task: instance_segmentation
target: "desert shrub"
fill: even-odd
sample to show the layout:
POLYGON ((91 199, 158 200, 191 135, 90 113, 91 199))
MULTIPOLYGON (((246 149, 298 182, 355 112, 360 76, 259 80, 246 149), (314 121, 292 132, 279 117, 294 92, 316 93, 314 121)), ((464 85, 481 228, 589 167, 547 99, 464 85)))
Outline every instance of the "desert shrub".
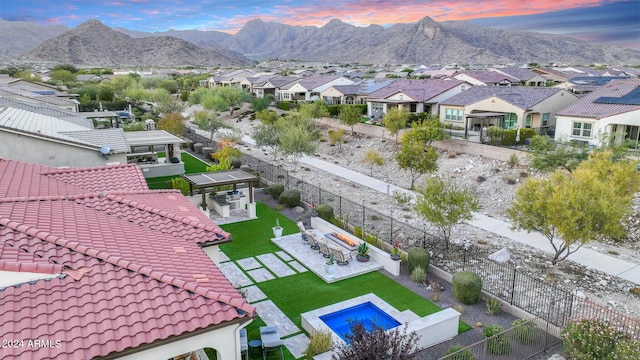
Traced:
POLYGON ((323 332, 316 332, 311 335, 309 343, 304 353, 305 360, 311 360, 316 355, 321 354, 330 350, 331 348, 331 339, 332 341, 331 333, 327 331, 323 332))
POLYGON ((464 304, 475 304, 480 298, 482 287, 482 280, 478 274, 468 271, 460 271, 453 275, 452 283, 453 289, 453 294, 455 298, 464 304))
POLYGON ((171 184, 171 188, 179 190, 185 196, 189 195, 189 190, 190 186, 188 181, 182 177, 177 177, 170 180, 171 184))
POLYGON ((516 142, 517 133, 517 129, 508 130, 504 130, 502 134, 500 143, 501 145, 510 146, 517 144, 521 144, 524 143, 525 139, 533 137, 535 135, 535 130, 527 128, 520 128, 520 138, 519 142, 516 142))
POLYGON ((497 299, 493 298, 489 298, 486 302, 487 313, 490 315, 494 315, 500 312, 501 310, 502 302, 501 302, 497 299))
POLYGON ((333 208, 329 205, 325 204, 319 204, 321 205, 316 206, 316 211, 319 217, 324 220, 330 222, 334 217, 334 212, 333 208))
POLYGON ((284 102, 282 101, 277 103, 277 108, 281 110, 288 111, 290 110, 290 107, 288 102, 284 102))
POLYGON ((476 358, 472 351, 470 349, 466 349, 462 351, 461 350, 465 348, 463 346, 458 344, 451 347, 446 351, 444 355, 450 355, 455 353, 455 356, 452 357, 452 359, 459 360, 475 360, 476 358))
POLYGON ((282 192, 278 198, 279 202, 289 207, 295 207, 300 205, 300 200, 301 196, 300 191, 293 189, 289 189, 291 190, 286 190, 282 192))
POLYGON ((353 232, 354 236, 355 236, 361 239, 365 239, 366 241, 365 237, 363 237, 362 229, 360 227, 354 226, 353 228, 353 232))
POLYGON ((489 139, 490 144, 492 145, 496 145, 501 144, 504 133, 504 129, 501 128, 496 126, 491 126, 487 128, 487 135, 489 139))
POLYGON ((575 360, 608 359, 610 355, 614 352, 619 341, 623 338, 623 334, 608 323, 595 319, 583 319, 576 322, 570 322, 562 331, 562 338, 565 349, 570 357, 575 360))
POLYGON ((413 197, 409 194, 398 190, 394 190, 392 194, 398 205, 403 205, 409 203, 413 197))
POLYGON ((510 351, 510 344, 508 336, 504 333, 503 335, 504 329, 501 325, 487 325, 483 330, 483 337, 488 339, 487 344, 487 351, 491 354, 497 355, 504 354, 508 354, 510 351))
POLYGON ((275 183, 268 187, 268 193, 275 199, 279 199, 279 198, 281 194, 284 190, 284 184, 280 183, 275 183))
POLYGON ((636 341, 627 339, 618 343, 614 352, 612 355, 611 359, 632 359, 637 358, 640 353, 640 341, 636 341))
POLYGON ((514 153, 512 154, 511 154, 507 163, 510 168, 514 168, 518 165, 519 161, 519 160, 516 154, 514 153))
POLYGON ((516 319, 511 324, 514 329, 512 331, 512 338, 518 343, 527 345, 533 343, 536 337, 537 329, 536 325, 533 322, 522 319, 516 319))
POLYGON ((412 273, 415 267, 419 266, 426 270, 428 270, 430 259, 430 253, 426 249, 418 247, 414 247, 409 249, 408 253, 407 262, 407 266, 410 273, 412 273))
POLYGON ((412 272, 411 273, 411 277, 412 281, 417 282, 415 283, 423 284, 426 282, 427 278, 427 274, 426 270, 422 267, 418 265, 414 267, 412 272))

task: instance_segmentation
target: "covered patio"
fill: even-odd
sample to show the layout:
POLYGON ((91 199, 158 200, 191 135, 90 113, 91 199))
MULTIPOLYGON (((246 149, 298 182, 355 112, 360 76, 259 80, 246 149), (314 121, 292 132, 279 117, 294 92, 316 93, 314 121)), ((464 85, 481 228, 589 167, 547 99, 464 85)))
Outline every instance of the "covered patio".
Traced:
POLYGON ((246 208, 251 219, 256 218, 256 206, 253 191, 253 183, 260 179, 256 176, 241 170, 233 169, 234 170, 183 175, 183 176, 189 183, 189 195, 194 197, 194 189, 198 189, 202 197, 202 209, 212 208, 223 217, 229 217, 230 211, 246 208), (227 185, 232 185, 232 190, 213 193, 207 199, 207 189, 211 189, 227 185), (238 186, 240 184, 246 184, 241 190, 238 186))
POLYGON ((469 129, 479 132, 480 137, 478 142, 483 143, 484 139, 483 129, 485 129, 485 125, 489 126, 493 125, 497 126, 498 124, 499 119, 504 118, 505 114, 501 113, 493 112, 478 112, 478 113, 465 114, 465 129, 464 138, 467 139, 469 138, 469 129), (492 122, 496 118, 498 121, 492 122), (486 119, 488 121, 485 123, 486 119))

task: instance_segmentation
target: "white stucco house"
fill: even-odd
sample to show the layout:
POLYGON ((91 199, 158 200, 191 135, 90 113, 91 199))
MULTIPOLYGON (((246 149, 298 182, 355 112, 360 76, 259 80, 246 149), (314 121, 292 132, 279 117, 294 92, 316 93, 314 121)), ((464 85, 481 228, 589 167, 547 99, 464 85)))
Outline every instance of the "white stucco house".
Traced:
POLYGON ((277 99, 277 101, 311 101, 320 100, 320 94, 331 86, 340 85, 349 85, 354 84, 354 81, 348 78, 340 76, 312 76, 300 79, 280 87, 277 99))
POLYGON ((640 143, 640 79, 628 79, 624 80, 613 80, 591 92, 573 104, 557 112, 555 141, 575 141, 584 142, 594 146, 599 146, 609 138, 617 142, 628 141, 636 150, 640 143))

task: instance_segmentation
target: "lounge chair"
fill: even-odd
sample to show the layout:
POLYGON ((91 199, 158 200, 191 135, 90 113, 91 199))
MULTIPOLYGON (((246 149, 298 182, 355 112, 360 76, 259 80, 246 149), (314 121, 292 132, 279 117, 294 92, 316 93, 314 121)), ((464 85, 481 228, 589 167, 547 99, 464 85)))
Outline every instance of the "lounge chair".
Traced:
POLYGON ((334 258, 338 264, 339 265, 347 265, 350 260, 352 260, 352 255, 350 251, 344 251, 338 247, 332 246, 330 248, 331 253, 334 255, 334 258))
POLYGON ((319 245, 317 241, 317 234, 312 231, 308 231, 307 234, 307 238, 306 240, 307 242, 313 250, 317 250, 319 249, 319 245))
POLYGON ((241 353, 241 357, 243 357, 247 360, 249 359, 248 349, 247 330, 243 328, 239 330, 240 336, 241 353))
POLYGON ((297 225, 300 231, 301 235, 301 239, 303 243, 307 243, 308 239, 308 232, 305 228, 304 224, 302 222, 298 222, 297 225))
POLYGON ((272 352, 279 351, 281 356, 282 360, 284 360, 284 357, 282 347, 283 343, 278 332, 277 326, 264 326, 260 328, 260 334, 262 343, 263 353, 263 360, 267 360, 267 353, 272 352))
POLYGON ((328 245, 325 241, 319 240, 317 240, 317 242, 319 246, 319 251, 324 257, 329 258, 331 252, 328 245))

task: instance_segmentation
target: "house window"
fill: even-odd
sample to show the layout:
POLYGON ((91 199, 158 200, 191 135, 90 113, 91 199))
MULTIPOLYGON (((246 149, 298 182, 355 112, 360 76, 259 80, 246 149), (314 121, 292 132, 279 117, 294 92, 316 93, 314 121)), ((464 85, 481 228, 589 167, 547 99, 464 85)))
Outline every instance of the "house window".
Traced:
POLYGON ((517 126, 517 115, 514 113, 505 113, 504 116, 502 127, 507 130, 510 129, 515 129, 517 126))
POLYGON ((383 104, 379 102, 372 102, 372 111, 375 112, 382 112, 383 110, 383 104))
POLYGON ((415 103, 411 103, 409 107, 410 107, 409 112, 414 113, 418 112, 417 111, 417 104, 415 103))
POLYGON ((528 114, 525 120, 525 127, 527 128, 531 128, 532 122, 532 114, 528 114))
POLYGON ((592 132, 592 123, 573 122, 572 135, 574 136, 589 137, 590 139, 592 132))
POLYGON ((463 110, 461 109, 446 109, 445 112, 445 120, 454 121, 462 121, 463 119, 463 110))
POLYGON ((549 123, 550 113, 543 113, 542 116, 542 127, 547 127, 549 123))

